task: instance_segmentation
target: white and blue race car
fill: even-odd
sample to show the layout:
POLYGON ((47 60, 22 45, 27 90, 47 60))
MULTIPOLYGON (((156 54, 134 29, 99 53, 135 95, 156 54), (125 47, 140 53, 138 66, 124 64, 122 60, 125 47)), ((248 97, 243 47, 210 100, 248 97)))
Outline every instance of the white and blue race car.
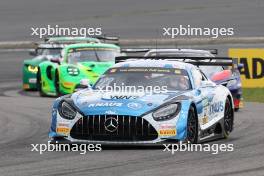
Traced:
POLYGON ((123 56, 116 59, 117 63, 104 74, 100 78, 94 86, 56 99, 53 106, 51 124, 49 136, 53 142, 86 143, 117 144, 147 144, 160 143, 170 141, 183 141, 193 143, 198 143, 206 140, 220 138, 227 138, 233 129, 234 117, 234 106, 231 93, 227 88, 221 85, 217 85, 206 78, 205 74, 200 71, 198 67, 192 64, 176 61, 172 57, 164 58, 153 57, 151 58, 132 58, 128 56, 123 56), (119 87, 119 89, 109 89, 109 87, 119 87), (132 92, 131 86, 135 88, 132 92))

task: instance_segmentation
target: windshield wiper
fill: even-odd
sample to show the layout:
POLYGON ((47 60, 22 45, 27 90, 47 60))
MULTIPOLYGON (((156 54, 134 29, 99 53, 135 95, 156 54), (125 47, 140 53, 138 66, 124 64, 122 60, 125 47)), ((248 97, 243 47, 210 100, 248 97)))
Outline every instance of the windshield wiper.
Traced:
POLYGON ((96 55, 96 59, 99 63, 100 59, 97 52, 95 48, 94 47, 95 57, 96 55))

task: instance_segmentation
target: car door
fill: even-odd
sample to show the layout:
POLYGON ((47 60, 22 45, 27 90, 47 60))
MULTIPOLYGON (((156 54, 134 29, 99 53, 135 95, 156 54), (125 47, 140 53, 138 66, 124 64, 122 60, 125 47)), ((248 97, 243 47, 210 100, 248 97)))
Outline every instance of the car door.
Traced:
POLYGON ((214 117, 212 113, 212 107, 214 104, 214 100, 216 91, 216 84, 211 81, 201 72, 203 79, 202 77, 202 81, 200 89, 201 90, 203 95, 204 95, 203 104, 203 111, 202 124, 206 126, 214 117))
POLYGON ((215 86, 212 82, 208 80, 204 74, 197 68, 195 68, 191 70, 193 78, 194 86, 196 97, 197 102, 196 102, 198 118, 200 126, 203 129, 208 124, 211 119, 210 114, 210 107, 214 96, 213 91, 214 93, 215 86))

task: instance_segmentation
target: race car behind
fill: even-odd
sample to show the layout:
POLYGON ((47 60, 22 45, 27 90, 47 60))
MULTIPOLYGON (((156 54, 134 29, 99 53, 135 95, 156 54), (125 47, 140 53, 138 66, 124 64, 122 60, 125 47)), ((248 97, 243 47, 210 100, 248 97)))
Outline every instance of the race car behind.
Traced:
POLYGON ((23 65, 23 89, 26 90, 36 90, 37 88, 37 76, 38 68, 39 64, 45 61, 55 59, 59 59, 60 57, 62 48, 66 45, 62 44, 58 44, 40 43, 42 44, 38 44, 38 45, 34 52, 30 52, 30 55, 35 56, 33 59, 30 59, 24 60, 23 65))
MULTIPOLYGON (((229 89, 232 94, 235 106, 235 110, 238 111, 240 107, 241 108, 243 107, 242 88, 240 74, 238 68, 239 67, 243 67, 239 64, 233 64, 232 68, 228 67, 218 66, 199 66, 199 67, 204 73, 210 79, 217 84, 221 84, 225 86, 229 89)), ((151 49, 147 50, 144 50, 147 51, 144 56, 165 56, 186 57, 215 57, 215 54, 217 54, 217 50, 213 49, 160 49, 151 49)), ((208 59, 207 62, 214 62, 215 60, 214 59, 210 61, 208 59)), ((138 51, 144 51, 143 49, 142 49, 138 51)))
POLYGON ((23 89, 26 90, 36 90, 38 85, 37 80, 37 76, 39 64, 45 61, 58 62, 61 58, 61 50, 66 46, 70 44, 79 43, 100 43, 100 40, 96 38, 86 37, 52 37, 50 38, 45 38, 45 42, 43 43, 35 44, 37 45, 35 49, 29 53, 31 54, 29 55, 36 56, 32 59, 30 59, 24 60, 23 65, 23 89))
POLYGON ((42 62, 39 66, 37 78, 39 84, 38 87, 41 96, 58 96, 72 93, 78 90, 94 84, 101 74, 103 74, 108 68, 114 64, 115 57, 121 55, 120 48, 119 46, 113 44, 99 43, 79 43, 66 46, 62 52, 62 59, 55 62, 49 61, 42 62))

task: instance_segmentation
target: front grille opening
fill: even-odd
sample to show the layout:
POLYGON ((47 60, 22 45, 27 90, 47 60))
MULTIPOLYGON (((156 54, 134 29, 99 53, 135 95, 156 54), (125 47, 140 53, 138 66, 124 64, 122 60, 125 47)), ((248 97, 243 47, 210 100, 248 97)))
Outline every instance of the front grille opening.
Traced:
POLYGON ((78 120, 73 127, 70 133, 71 137, 75 139, 84 140, 110 141, 146 141, 155 140, 158 136, 158 134, 152 125, 147 121, 141 117, 120 115, 89 115, 91 116, 84 117, 78 120), (106 128, 107 124, 110 124, 110 119, 113 119, 112 125, 106 128), (118 126, 116 128, 112 126, 118 126))

